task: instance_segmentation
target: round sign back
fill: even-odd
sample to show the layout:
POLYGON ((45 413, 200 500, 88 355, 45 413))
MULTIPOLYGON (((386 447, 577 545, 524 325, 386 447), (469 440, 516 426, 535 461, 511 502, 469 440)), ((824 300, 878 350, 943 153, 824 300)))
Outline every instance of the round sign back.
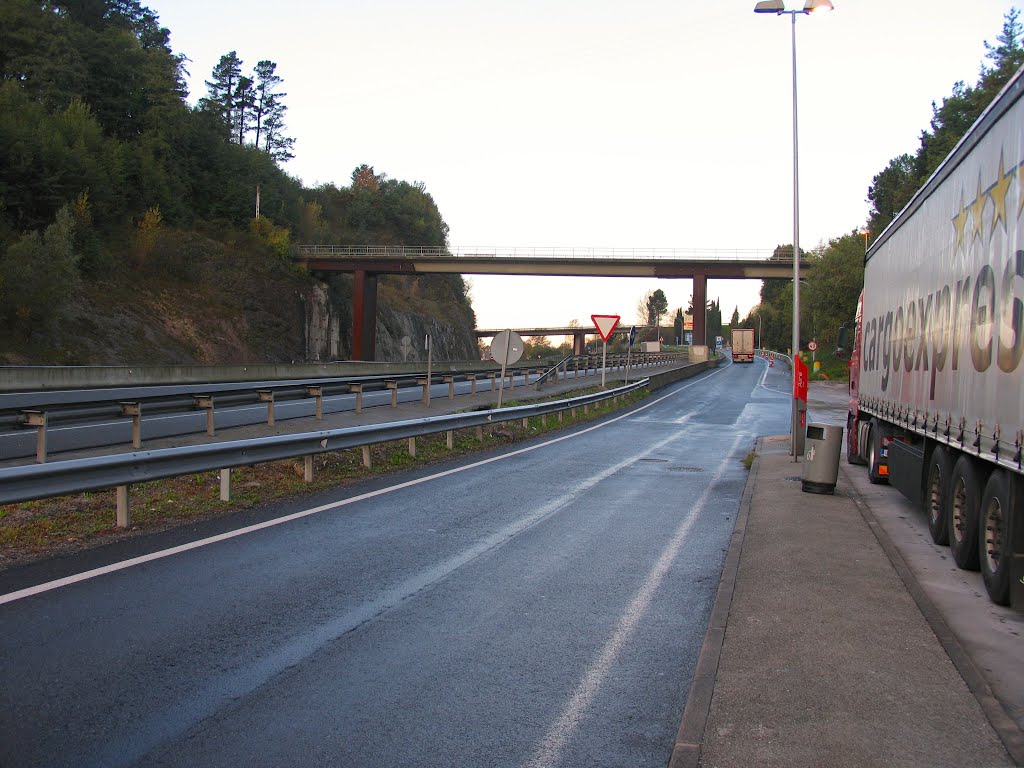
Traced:
POLYGON ((512 365, 522 357, 524 350, 523 340, 515 331, 507 330, 494 335, 490 348, 490 356, 501 365, 512 365))

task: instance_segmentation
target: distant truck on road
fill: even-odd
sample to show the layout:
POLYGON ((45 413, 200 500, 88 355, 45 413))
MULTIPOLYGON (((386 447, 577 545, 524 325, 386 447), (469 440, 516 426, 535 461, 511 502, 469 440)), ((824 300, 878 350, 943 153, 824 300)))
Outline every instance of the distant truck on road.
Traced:
POLYGON ((992 601, 1024 610, 1024 344, 1024 104, 1024 68, 1020 69, 905 208, 880 235, 865 256, 864 289, 858 306, 850 368, 850 401, 847 435, 848 461, 867 464, 871 482, 887 482, 924 507, 932 540, 948 545, 959 568, 980 570, 992 601))
POLYGON ((732 356, 733 362, 740 362, 753 363, 755 347, 754 344, 754 329, 734 329, 731 332, 732 356))

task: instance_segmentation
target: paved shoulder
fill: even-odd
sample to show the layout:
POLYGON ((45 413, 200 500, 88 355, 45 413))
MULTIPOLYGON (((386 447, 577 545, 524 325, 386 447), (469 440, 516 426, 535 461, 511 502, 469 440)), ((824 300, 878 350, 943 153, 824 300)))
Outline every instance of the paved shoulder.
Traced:
POLYGON ((990 766, 1013 765, 992 727, 889 561, 841 479, 835 496, 800 493, 799 468, 787 455, 788 441, 765 439, 750 482, 754 483, 734 593, 701 752, 702 766, 770 765, 791 766, 990 766))

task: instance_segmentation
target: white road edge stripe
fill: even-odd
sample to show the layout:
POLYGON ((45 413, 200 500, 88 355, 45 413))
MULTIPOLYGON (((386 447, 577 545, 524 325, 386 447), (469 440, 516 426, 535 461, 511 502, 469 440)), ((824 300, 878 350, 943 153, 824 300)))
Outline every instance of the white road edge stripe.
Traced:
POLYGON ((723 473, 744 436, 740 435, 736 439, 722 461, 714 476, 675 532, 635 596, 624 611, 615 630, 585 674, 560 716, 554 723, 525 768, 547 768, 558 763, 562 752, 577 730, 587 709, 599 691, 626 642, 648 610, 655 594, 675 560, 689 532, 708 499, 711 491, 723 473))
MULTIPOLYGON (((119 571, 286 523, 312 515, 338 508, 445 477, 529 452, 600 429, 655 405, 698 383, 694 381, 627 413, 573 433, 559 437, 531 446, 413 480, 304 510, 285 516, 126 560, 5 594, 0 596, 0 605, 12 602, 119 571)), ((718 374, 726 368, 718 368, 705 378, 718 374)))

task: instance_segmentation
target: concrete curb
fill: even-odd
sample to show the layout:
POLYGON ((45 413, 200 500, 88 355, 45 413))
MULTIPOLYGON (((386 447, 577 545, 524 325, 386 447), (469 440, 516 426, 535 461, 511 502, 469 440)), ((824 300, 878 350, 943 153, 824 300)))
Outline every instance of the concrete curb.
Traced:
POLYGON ((840 470, 846 479, 849 496, 865 521, 953 664, 971 692, 1016 766, 1024 766, 1024 733, 1013 718, 1007 713, 987 682, 929 597, 884 529, 878 522, 868 505, 849 478, 847 467, 841 465, 840 470))
POLYGON ((758 437, 754 447, 755 457, 747 477, 723 570, 708 626, 698 659, 688 698, 674 744, 668 768, 698 768, 707 720, 709 716, 725 634, 738 574, 746 528, 760 466, 763 438, 758 437))

